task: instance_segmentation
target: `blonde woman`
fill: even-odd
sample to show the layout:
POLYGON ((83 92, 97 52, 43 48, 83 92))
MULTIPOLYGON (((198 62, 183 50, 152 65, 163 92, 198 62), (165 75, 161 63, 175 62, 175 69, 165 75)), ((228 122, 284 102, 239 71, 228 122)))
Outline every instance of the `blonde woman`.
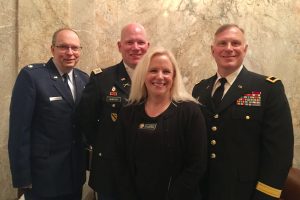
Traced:
POLYGON ((123 109, 120 114, 117 128, 118 134, 118 161, 116 167, 121 193, 121 199, 156 200, 186 200, 199 199, 200 194, 198 184, 204 173, 206 166, 206 153, 207 145, 205 121, 196 100, 187 92, 183 84, 182 78, 176 61, 172 53, 164 48, 158 47, 152 49, 148 52, 137 66, 134 72, 128 106, 123 109))

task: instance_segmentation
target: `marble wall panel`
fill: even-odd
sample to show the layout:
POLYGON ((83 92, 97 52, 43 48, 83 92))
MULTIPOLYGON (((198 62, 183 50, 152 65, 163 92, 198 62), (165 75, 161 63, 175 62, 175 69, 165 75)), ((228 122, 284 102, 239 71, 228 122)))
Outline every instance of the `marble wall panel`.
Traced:
POLYGON ((1 93, 0 100, 0 153, 0 199, 7 200, 12 200, 15 195, 16 197, 16 191, 12 188, 8 157, 7 146, 7 138, 8 127, 9 105, 11 93, 11 89, 15 79, 17 73, 16 62, 17 43, 16 42, 16 28, 17 0, 11 0, 9 1, 5 0, 0 0, 0 11, 1 9, 0 18, 0 73, 0 89, 1 93))
POLYGON ((52 33, 57 29, 64 26, 69 26, 78 31, 83 47, 82 56, 79 67, 88 73, 94 68, 99 67, 105 68, 122 60, 117 48, 117 42, 120 36, 120 29, 129 22, 140 22, 146 27, 152 47, 159 44, 172 50, 178 61, 188 90, 191 91, 195 83, 214 74, 216 69, 215 64, 210 54, 210 46, 214 32, 219 25, 225 23, 236 23, 245 29, 249 46, 245 64, 250 70, 268 75, 274 75, 283 81, 292 112, 295 135, 295 148, 294 165, 300 168, 300 78, 300 70, 298 66, 300 62, 300 0, 233 0, 229 1, 219 0, 93 0, 47 0, 43 1, 35 0, 0 0, 0 7, 2 11, 0 15, 0 35, 1 47, 0 72, 1 76, 0 90, 3 94, 0 98, 0 117, 0 153, 5 156, 0 157, 0 199, 11 199, 15 191, 11 187, 9 166, 7 156, 8 110, 12 86, 16 77, 18 70, 26 64, 47 61, 51 54, 50 49, 52 33))
POLYGON ((51 55, 50 47, 52 35, 55 30, 62 27, 70 25, 70 14, 71 0, 57 0, 53 1, 47 0, 48 1, 32 0, 23 0, 18 2, 18 28, 17 26, 18 34, 18 64, 19 68, 20 68, 30 63, 35 63, 44 62, 48 60, 51 55))
POLYGON ((95 42, 97 39, 97 35, 95 34, 96 26, 95 0, 84 0, 86 1, 78 0, 73 0, 71 5, 70 18, 70 26, 74 28, 78 33, 81 39, 81 44, 83 48, 82 53, 81 60, 79 64, 80 68, 88 72, 93 68, 97 68, 96 61, 96 48, 95 42))

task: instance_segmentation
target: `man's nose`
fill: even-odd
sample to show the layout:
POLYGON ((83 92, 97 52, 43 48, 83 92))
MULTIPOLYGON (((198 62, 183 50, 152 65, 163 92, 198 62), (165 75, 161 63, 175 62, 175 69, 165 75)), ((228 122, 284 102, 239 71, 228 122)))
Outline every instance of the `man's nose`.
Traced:
POLYGON ((73 54, 73 51, 71 47, 70 46, 67 50, 66 48, 66 53, 69 54, 73 54))
POLYGON ((229 42, 228 44, 227 42, 226 49, 231 50, 232 50, 233 47, 231 43, 229 42))
POLYGON ((136 42, 134 42, 132 47, 134 48, 132 49, 138 49, 139 47, 138 43, 136 42))

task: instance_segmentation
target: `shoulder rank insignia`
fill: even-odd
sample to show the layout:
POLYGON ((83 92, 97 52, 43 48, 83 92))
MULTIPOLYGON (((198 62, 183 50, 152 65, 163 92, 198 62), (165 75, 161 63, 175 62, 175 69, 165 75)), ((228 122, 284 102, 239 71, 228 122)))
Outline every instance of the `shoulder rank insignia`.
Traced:
POLYGON ((279 80, 279 79, 273 76, 270 76, 266 78, 266 80, 272 83, 274 83, 279 80))
POLYGON ((92 71, 95 75, 96 74, 101 73, 102 72, 101 68, 97 68, 92 71))
POLYGON ((41 63, 37 63, 35 64, 31 64, 27 65, 27 69, 28 68, 32 70, 33 69, 35 69, 46 66, 46 65, 41 63))

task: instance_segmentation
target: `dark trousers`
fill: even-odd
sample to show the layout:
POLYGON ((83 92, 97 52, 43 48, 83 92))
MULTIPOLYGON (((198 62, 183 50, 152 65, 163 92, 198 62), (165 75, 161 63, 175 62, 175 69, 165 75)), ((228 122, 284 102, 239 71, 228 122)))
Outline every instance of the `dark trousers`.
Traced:
POLYGON ((36 194, 30 189, 25 189, 24 192, 25 200, 81 200, 82 198, 82 191, 80 191, 77 193, 73 194, 63 195, 55 197, 42 197, 36 194))

